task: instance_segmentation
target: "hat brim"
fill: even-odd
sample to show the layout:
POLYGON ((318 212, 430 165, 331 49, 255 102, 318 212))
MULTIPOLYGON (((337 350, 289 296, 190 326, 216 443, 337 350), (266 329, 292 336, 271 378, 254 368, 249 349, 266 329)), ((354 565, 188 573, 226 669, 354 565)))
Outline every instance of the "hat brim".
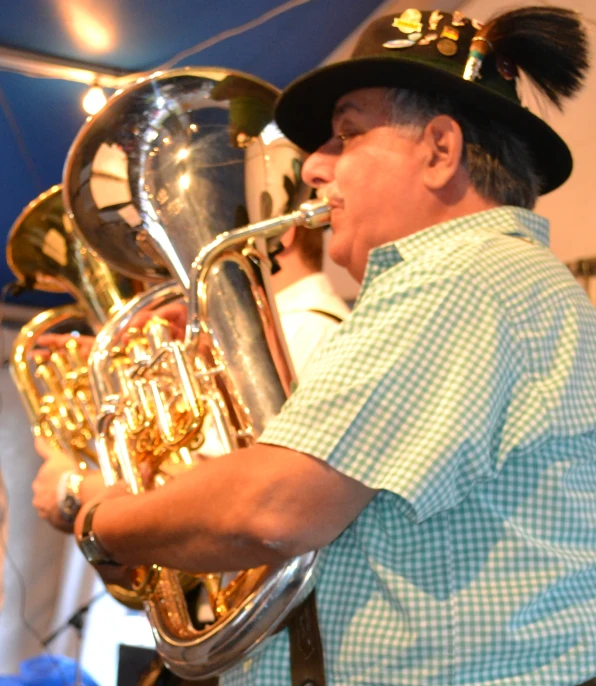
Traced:
POLYGON ((283 133, 306 152, 313 152, 332 136, 331 122, 335 103, 346 93, 363 88, 378 87, 396 87, 444 93, 465 104, 469 109, 485 117, 500 121, 518 135, 527 145, 535 160, 536 170, 542 179, 541 194, 549 193, 566 181, 572 170, 572 156, 567 146, 558 134, 541 119, 513 100, 485 88, 482 83, 463 80, 460 74, 447 72, 443 63, 439 68, 431 63, 405 58, 369 56, 355 58, 316 69, 294 81, 281 93, 276 106, 276 120, 283 133))

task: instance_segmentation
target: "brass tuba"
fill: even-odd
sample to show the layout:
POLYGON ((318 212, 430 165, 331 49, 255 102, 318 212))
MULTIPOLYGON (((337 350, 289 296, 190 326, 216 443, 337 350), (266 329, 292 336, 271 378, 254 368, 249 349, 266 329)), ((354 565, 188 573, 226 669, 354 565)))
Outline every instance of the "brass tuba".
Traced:
MULTIPOLYGON (((6 252, 8 264, 18 280, 25 287, 49 292, 70 293, 76 302, 42 311, 22 327, 14 342, 10 366, 12 378, 19 392, 35 436, 42 436, 78 463, 81 469, 98 462, 95 441, 95 426, 97 419, 89 381, 87 359, 82 357, 75 337, 68 341, 64 349, 53 351, 47 360, 35 352, 39 337, 46 333, 78 331, 98 333, 106 322, 138 291, 141 284, 118 275, 92 253, 77 233, 75 224, 65 211, 61 185, 55 185, 28 204, 15 221, 9 233, 6 252)), ((114 598, 129 607, 141 609, 137 596, 116 585, 108 585, 107 589, 114 598)))
POLYGON ((92 405, 86 370, 86 360, 81 359, 75 338, 68 343, 65 351, 53 353, 48 361, 33 356, 39 335, 58 330, 89 330, 95 334, 111 315, 122 307, 125 301, 133 295, 130 280, 118 280, 104 262, 94 257, 76 234, 73 224, 64 209, 61 185, 55 185, 29 203, 15 221, 9 233, 6 251, 9 266, 23 287, 45 291, 71 294, 77 303, 46 310, 36 316, 22 328, 14 343, 11 364, 11 372, 29 417, 35 435, 41 435, 83 464, 88 459, 94 460, 92 417, 89 413, 92 405))
MULTIPOLYGON (((300 180, 301 153, 282 136, 272 119, 277 90, 247 74, 212 68, 188 68, 155 75, 114 96, 105 108, 85 124, 69 152, 64 176, 65 202, 91 246, 107 261, 131 276, 159 281, 168 270, 177 281, 158 285, 130 302, 102 328, 90 357, 92 384, 99 414, 96 439, 105 483, 123 476, 133 494, 144 489, 138 474, 138 461, 152 458, 156 467, 167 465, 168 459, 192 463, 199 453, 203 421, 207 416, 226 451, 252 444, 288 396, 294 378, 270 288, 268 246, 291 222, 320 225, 328 220, 327 206, 295 210, 308 195, 300 180), (164 323, 150 318, 143 331, 132 335, 128 329, 142 313, 181 300, 189 310, 184 341, 172 340, 164 323)), ((226 670, 269 637, 302 598, 310 584, 316 555, 311 552, 280 566, 246 570, 227 584, 218 573, 198 576, 211 601, 212 620, 198 621, 176 570, 158 567, 136 571, 136 588, 152 624, 158 651, 166 664, 179 676, 200 679, 226 670)))

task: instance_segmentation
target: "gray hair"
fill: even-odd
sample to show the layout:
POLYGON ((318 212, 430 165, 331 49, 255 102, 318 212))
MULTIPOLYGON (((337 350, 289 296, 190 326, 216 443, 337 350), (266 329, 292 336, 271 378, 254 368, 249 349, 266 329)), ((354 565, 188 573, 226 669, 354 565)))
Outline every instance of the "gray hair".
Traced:
POLYGON ((420 133, 429 121, 443 113, 453 118, 461 126, 464 142, 462 162, 476 191, 483 197, 503 205, 511 205, 532 209, 540 192, 542 180, 536 170, 533 157, 523 140, 504 125, 483 115, 468 111, 464 112, 461 106, 447 96, 404 89, 388 89, 388 99, 392 108, 392 123, 414 133, 420 133))

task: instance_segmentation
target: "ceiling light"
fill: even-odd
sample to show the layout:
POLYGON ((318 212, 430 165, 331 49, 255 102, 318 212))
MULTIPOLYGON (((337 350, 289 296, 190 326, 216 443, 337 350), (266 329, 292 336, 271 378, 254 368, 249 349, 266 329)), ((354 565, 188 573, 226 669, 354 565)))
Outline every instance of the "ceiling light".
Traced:
POLYGON ((94 84, 86 93, 82 101, 83 108, 88 114, 93 115, 103 108, 107 101, 105 94, 102 88, 94 84))

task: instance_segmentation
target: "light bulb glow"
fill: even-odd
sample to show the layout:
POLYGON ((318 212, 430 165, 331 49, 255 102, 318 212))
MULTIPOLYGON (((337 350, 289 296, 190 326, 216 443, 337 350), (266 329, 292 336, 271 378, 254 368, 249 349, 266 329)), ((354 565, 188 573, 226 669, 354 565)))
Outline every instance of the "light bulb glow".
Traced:
POLYGON ((63 25, 78 46, 96 53, 107 53, 116 46, 117 38, 114 28, 117 24, 115 14, 92 0, 56 0, 52 4, 57 6, 63 20, 63 25))
POLYGON ((83 109, 90 115, 96 114, 107 103, 107 99, 102 89, 98 86, 92 86, 85 95, 82 102, 83 109))

